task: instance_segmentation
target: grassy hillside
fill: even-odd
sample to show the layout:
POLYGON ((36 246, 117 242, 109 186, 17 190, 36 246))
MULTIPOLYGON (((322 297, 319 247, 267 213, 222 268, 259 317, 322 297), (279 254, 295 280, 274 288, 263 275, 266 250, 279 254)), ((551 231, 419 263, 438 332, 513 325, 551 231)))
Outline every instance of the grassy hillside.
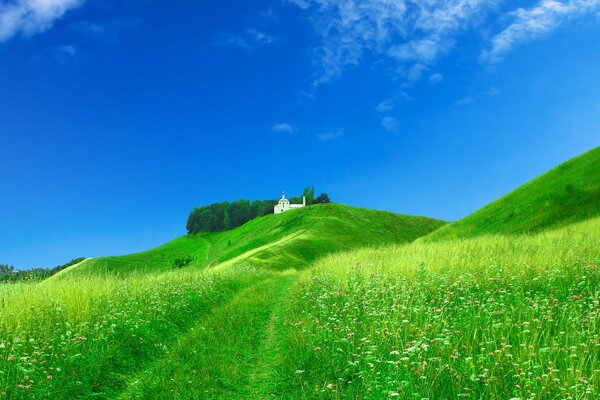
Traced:
POLYGON ((487 234, 509 234, 532 233, 581 221, 600 215, 600 146, 591 151, 570 160, 542 175, 459 221, 452 223, 422 239, 430 241, 472 237, 487 234))
POLYGON ((303 274, 291 297, 280 337, 286 355, 280 365, 273 397, 292 399, 322 398, 331 399, 449 399, 464 398, 487 399, 597 399, 600 380, 598 305, 600 291, 600 217, 553 231, 517 237, 489 236, 479 238, 392 246, 385 249, 361 249, 323 258, 303 274))
POLYGON ((444 224, 440 221, 331 204, 325 204, 259 218, 231 231, 182 237, 150 251, 124 256, 86 260, 41 283, 0 286, 0 398, 23 399, 122 398, 223 398, 224 392, 240 399, 242 389, 248 398, 258 398, 249 387, 264 374, 251 374, 252 368, 262 363, 268 371, 264 355, 275 350, 269 345, 275 313, 281 313, 298 274, 294 269, 303 268, 320 256, 365 245, 377 246, 410 242, 444 224), (194 258, 183 268, 175 268, 175 260, 186 257, 194 258))
POLYGON ((256 219, 231 231, 182 237, 150 251, 131 255, 86 260, 41 283, 0 284, 0 399, 272 399, 435 399, 458 398, 489 399, 597 399, 599 384, 600 218, 598 208, 597 149, 555 169, 451 227, 441 229, 438 241, 414 240, 444 225, 441 221, 336 205, 320 205, 256 219), (186 258, 190 262, 180 269, 175 265, 186 258))
POLYGON ((322 204, 291 211, 283 214, 260 217, 230 231, 184 236, 149 251, 130 255, 91 259, 58 275, 57 279, 82 274, 104 272, 124 274, 134 272, 161 272, 176 269, 176 260, 191 257, 188 268, 202 268, 218 265, 249 264, 275 270, 304 267, 317 258, 329 253, 369 245, 379 245, 410 242, 439 228, 444 222, 423 217, 414 217, 335 204, 322 204))

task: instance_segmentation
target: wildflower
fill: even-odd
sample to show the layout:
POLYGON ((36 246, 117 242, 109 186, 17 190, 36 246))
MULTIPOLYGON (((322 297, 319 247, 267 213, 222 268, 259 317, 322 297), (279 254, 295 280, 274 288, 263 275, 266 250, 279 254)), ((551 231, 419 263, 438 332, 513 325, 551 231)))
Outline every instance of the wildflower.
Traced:
POLYGON ((48 380, 52 380, 53 378, 53 376, 52 375, 48 375, 47 378, 48 380))

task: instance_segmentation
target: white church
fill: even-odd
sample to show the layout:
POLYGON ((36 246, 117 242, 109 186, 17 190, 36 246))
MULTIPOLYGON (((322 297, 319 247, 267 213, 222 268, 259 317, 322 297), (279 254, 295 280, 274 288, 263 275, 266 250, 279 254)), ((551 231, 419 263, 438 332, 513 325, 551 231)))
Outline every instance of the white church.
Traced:
POLYGON ((303 203, 301 204, 291 204, 289 200, 285 198, 285 192, 283 192, 282 197, 278 202, 278 203, 274 208, 274 213, 277 214, 283 213, 292 209, 301 208, 306 206, 306 199, 304 195, 303 198, 303 203))

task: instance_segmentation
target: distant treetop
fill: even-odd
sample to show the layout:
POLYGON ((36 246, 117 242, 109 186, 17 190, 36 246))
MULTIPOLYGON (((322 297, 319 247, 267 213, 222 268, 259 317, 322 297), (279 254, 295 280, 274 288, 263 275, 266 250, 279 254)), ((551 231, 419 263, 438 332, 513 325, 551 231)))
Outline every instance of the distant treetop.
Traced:
MULTIPOLYGON (((187 221, 186 228, 189 234, 194 234, 202 232, 212 232, 228 230, 240 226, 249 221, 257 217, 273 213, 274 206, 277 204, 278 200, 258 200, 252 201, 243 199, 232 202, 221 202, 194 208, 190 214, 187 221)), ((295 203, 302 203, 302 196, 306 197, 306 205, 332 202, 325 192, 315 198, 315 194, 314 187, 306 187, 301 196, 293 196, 289 198, 290 202, 295 203)))

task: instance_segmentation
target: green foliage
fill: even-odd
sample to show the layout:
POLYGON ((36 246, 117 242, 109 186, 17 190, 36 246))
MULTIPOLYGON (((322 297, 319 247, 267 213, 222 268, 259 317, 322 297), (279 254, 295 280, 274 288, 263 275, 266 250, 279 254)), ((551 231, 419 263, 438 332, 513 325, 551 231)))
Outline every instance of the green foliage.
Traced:
POLYGON ((37 268, 26 270, 15 270, 14 266, 10 266, 5 264, 0 264, 0 283, 28 281, 39 281, 46 279, 71 266, 82 262, 86 258, 76 258, 65 264, 60 265, 51 269, 37 268))
POLYGON ((463 219, 448 225, 424 239, 429 241, 471 237, 487 234, 510 234, 533 233, 588 219, 600 215, 600 146, 589 152, 568 161, 540 176, 503 197, 493 202, 463 219))
POLYGON ((331 201, 327 193, 322 193, 314 200, 314 204, 317 204, 330 203, 331 201))
POLYGON ((179 257, 174 260, 174 267, 177 268, 182 268, 188 265, 193 261, 194 261, 194 257, 192 256, 188 256, 186 257, 179 257))
MULTIPOLYGON (((203 232, 216 232, 223 231, 235 228, 255 218, 273 213, 273 209, 279 200, 258 200, 251 202, 248 200, 238 200, 231 203, 227 202, 214 203, 203 207, 196 207, 190 214, 186 224, 186 228, 189 234, 195 234, 203 232)), ((301 197, 293 196, 289 198, 290 202, 298 204, 302 203, 302 196, 306 198, 306 205, 325 203, 331 202, 328 195, 324 193, 315 198, 315 192, 314 187, 306 187, 301 197)))
POLYGON ((311 205, 315 203, 315 191, 314 187, 306 187, 303 192, 302 196, 305 198, 306 202, 307 205, 311 205))
POLYGON ((231 203, 225 202, 215 203, 207 206, 195 208, 188 217, 186 227, 189 234, 194 234, 202 232, 216 232, 231 229, 242 225, 250 220, 273 212, 273 208, 277 204, 277 200, 258 200, 251 202, 248 200, 238 200, 231 203))

